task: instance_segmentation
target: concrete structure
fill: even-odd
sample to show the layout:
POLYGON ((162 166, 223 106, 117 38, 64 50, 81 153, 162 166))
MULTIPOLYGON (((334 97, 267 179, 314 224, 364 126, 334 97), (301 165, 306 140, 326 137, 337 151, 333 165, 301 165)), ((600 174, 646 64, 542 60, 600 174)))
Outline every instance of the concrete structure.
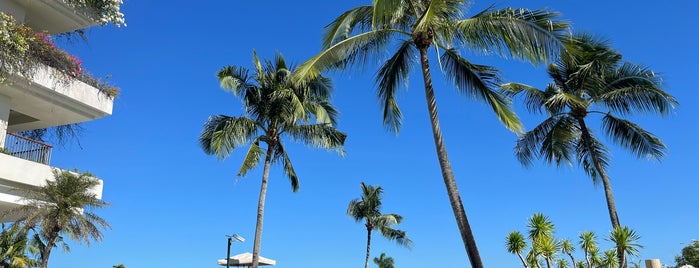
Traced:
POLYGON ((662 268, 662 267, 661 263, 659 259, 647 259, 649 260, 645 260, 645 262, 646 268, 662 268))
MULTIPOLYGON (((15 189, 30 189, 43 186, 47 179, 53 179, 53 168, 49 162, 51 146, 11 134, 16 132, 89 121, 112 114, 113 99, 102 93, 97 89, 78 80, 64 81, 56 79, 57 71, 47 66, 43 66, 34 71, 32 77, 24 77, 20 75, 9 75, 5 81, 0 83, 0 146, 10 152, 0 153, 0 215, 6 210, 22 204, 22 193, 15 189)), ((11 14, 18 22, 23 22, 37 31, 44 31, 53 34, 76 30, 96 25, 97 23, 90 15, 91 10, 78 10, 61 0, 1 0, 0 5, 0 12, 11 14)), ((100 180, 100 185, 92 190, 101 199, 102 185, 100 180)), ((0 216, 0 223, 12 220, 0 216)))

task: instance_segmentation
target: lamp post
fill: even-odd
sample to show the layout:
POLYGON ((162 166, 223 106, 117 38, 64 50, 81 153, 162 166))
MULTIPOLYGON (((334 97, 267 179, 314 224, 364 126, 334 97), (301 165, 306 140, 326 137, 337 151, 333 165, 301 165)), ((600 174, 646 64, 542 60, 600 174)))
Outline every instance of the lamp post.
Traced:
POLYGON ((234 238, 236 240, 242 242, 246 241, 245 240, 244 238, 236 234, 232 234, 234 235, 226 235, 227 239, 227 252, 226 267, 229 268, 230 266, 230 248, 234 238))

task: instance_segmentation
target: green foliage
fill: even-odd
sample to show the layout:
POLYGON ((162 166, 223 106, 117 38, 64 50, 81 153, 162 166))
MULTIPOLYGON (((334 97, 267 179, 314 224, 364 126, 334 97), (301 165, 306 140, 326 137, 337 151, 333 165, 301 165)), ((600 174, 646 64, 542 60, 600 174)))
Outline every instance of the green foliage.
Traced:
POLYGON ((93 210, 109 206, 109 204, 97 198, 95 194, 90 191, 101 183, 88 172, 83 173, 54 170, 54 180, 47 180, 44 187, 26 192, 26 205, 8 210, 5 214, 14 216, 19 218, 18 223, 22 223, 25 229, 37 230, 36 236, 41 252, 42 259, 41 266, 45 268, 53 248, 66 236, 78 242, 83 242, 88 246, 94 241, 99 242, 104 238, 100 228, 111 228, 107 221, 95 214, 93 210))
POLYGON ((385 253, 380 253, 382 254, 378 257, 374 257, 373 261, 378 267, 379 268, 394 268, 394 260, 392 257, 388 257, 385 253))
POLYGON ((675 261, 677 263, 676 267, 680 267, 684 265, 691 265, 695 267, 699 267, 699 241, 693 240, 691 244, 683 248, 680 255, 676 256, 675 261))
POLYGON ((27 230, 21 228, 19 224, 13 224, 8 228, 2 223, 2 231, 0 234, 0 267, 5 268, 23 268, 32 266, 39 262, 26 255, 31 252, 36 252, 36 248, 31 246, 28 241, 27 230))
POLYGON ((576 261, 573 254, 576 249, 574 244, 568 239, 557 239, 554 235, 554 225, 547 216, 536 212, 527 222, 529 238, 531 246, 524 259, 522 256, 527 248, 527 241, 519 231, 510 232, 506 238, 505 246, 508 252, 518 255, 524 267, 541 268, 544 260, 547 268, 558 267, 568 267, 572 264, 572 268, 611 268, 624 267, 623 263, 628 263, 626 256, 637 256, 638 250, 643 247, 636 242, 641 238, 635 232, 626 226, 618 228, 611 232, 608 241, 615 243, 613 248, 600 252, 598 247, 597 236, 592 232, 583 232, 579 235, 578 245, 583 254, 583 260, 576 261), (619 247, 625 255, 620 256, 616 253, 619 247), (570 262, 564 259, 566 255, 570 258, 570 262))
POLYGON ((113 265, 113 268, 126 268, 124 264, 119 264, 117 265, 113 265))

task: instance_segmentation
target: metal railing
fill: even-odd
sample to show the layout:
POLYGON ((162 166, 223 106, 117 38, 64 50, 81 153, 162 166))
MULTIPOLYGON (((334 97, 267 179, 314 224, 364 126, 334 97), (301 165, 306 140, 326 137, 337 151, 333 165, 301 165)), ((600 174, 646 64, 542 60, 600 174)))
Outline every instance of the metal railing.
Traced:
POLYGON ((52 146, 45 143, 12 133, 7 133, 4 149, 5 153, 16 157, 40 163, 49 165, 52 150, 52 146))

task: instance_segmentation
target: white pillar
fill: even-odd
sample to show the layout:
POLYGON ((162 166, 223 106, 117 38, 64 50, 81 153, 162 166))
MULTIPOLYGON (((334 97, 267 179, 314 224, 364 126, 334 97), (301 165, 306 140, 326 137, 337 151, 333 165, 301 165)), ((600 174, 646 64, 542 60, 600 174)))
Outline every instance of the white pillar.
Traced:
POLYGON ((645 260, 646 268, 662 268, 662 266, 659 259, 647 259, 649 260, 645 260))
POLYGON ((4 147, 8 125, 9 120, 10 106, 11 99, 9 97, 2 95, 0 95, 0 147, 4 147))

